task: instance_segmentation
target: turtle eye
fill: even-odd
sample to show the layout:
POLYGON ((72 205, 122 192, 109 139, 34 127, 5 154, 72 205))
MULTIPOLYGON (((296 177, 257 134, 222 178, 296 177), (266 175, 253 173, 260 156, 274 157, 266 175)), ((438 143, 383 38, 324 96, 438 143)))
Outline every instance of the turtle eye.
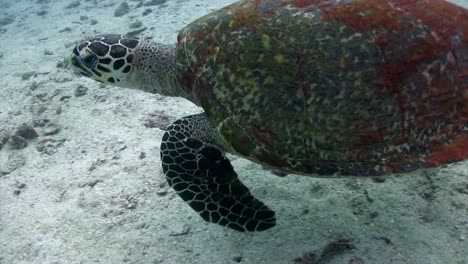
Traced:
POLYGON ((81 61, 83 65, 91 69, 95 67, 98 61, 98 57, 94 54, 88 54, 83 56, 82 55, 81 61))

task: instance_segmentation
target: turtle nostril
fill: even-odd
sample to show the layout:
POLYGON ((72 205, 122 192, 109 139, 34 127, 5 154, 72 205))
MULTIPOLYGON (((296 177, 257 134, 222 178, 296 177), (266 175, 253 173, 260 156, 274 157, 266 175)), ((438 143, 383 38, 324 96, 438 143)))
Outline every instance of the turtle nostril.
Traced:
POLYGON ((92 69, 93 68, 95 67, 98 61, 98 57, 94 54, 87 54, 81 58, 81 63, 85 66, 92 69))

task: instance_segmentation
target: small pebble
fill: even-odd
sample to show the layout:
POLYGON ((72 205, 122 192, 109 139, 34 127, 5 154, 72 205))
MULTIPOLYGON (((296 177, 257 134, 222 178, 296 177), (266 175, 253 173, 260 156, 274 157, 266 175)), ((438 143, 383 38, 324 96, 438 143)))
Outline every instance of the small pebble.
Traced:
POLYGON ((67 32, 71 32, 72 31, 70 27, 67 27, 63 28, 63 29, 58 32, 60 33, 67 32))
POLYGON ((83 21, 88 20, 88 16, 84 15, 83 15, 81 16, 80 17, 80 21, 83 21))
POLYGON ((148 15, 149 14, 153 11, 152 9, 148 8, 149 9, 145 9, 142 14, 144 16, 148 15))
POLYGON ((80 97, 86 95, 88 90, 88 88, 82 85, 78 85, 78 86, 75 90, 74 94, 76 97, 80 97))
POLYGON ((144 28, 137 29, 133 31, 128 32, 124 35, 126 35, 130 37, 138 36, 138 35, 143 32, 148 28, 146 27, 142 27, 144 28))
POLYGON ((44 55, 53 55, 53 52, 49 50, 44 50, 44 55))
POLYGON ((373 181, 377 183, 382 183, 386 181, 386 178, 382 177, 376 177, 372 178, 373 181))
POLYGON ((33 91, 35 91, 38 87, 39 89, 39 83, 38 83, 34 81, 33 81, 29 87, 30 90, 33 91))
POLYGON ((19 136, 25 139, 33 139, 37 137, 38 137, 38 133, 36 131, 32 126, 25 123, 23 123, 18 129, 15 133, 15 135, 19 136))
POLYGON ((152 0, 143 4, 145 6, 151 6, 164 4, 167 0, 152 0))
POLYGON ((62 101, 66 101, 70 98, 72 97, 68 95, 67 95, 60 97, 60 99, 58 100, 62 101))
POLYGON ((8 155, 8 157, 6 161, 0 164, 0 178, 2 175, 6 175, 22 167, 26 164, 26 158, 17 152, 12 152, 12 153, 8 155))
POLYGON ((236 256, 233 258, 233 262, 234 261, 238 263, 242 262, 242 256, 236 256))
POLYGON ((38 74, 36 73, 38 72, 33 71, 29 71, 29 72, 22 73, 21 76, 22 80, 27 80, 32 77, 38 74))
POLYGON ((99 22, 97 20, 93 19, 91 20, 90 21, 91 26, 92 25, 95 25, 99 22))
POLYGON ((171 236, 180 236, 188 234, 190 231, 190 226, 186 224, 185 223, 182 227, 182 230, 179 232, 172 232, 168 235, 171 236))
POLYGON ((51 155, 55 154, 57 152, 57 148, 63 144, 64 140, 60 140, 58 141, 51 138, 45 138, 37 143, 36 145, 36 149, 40 152, 44 154, 51 155))
POLYGON ((44 128, 44 132, 43 130, 44 135, 48 136, 50 135, 54 135, 60 132, 60 127, 57 125, 53 123, 49 123, 45 129, 44 128))
POLYGON ((159 196, 165 196, 168 192, 167 188, 166 190, 162 189, 164 190, 160 190, 156 191, 156 194, 159 196))
POLYGON ((43 16, 47 14, 47 11, 43 10, 38 12, 37 13, 38 16, 43 16))
POLYGON ((27 140, 22 137, 17 135, 13 135, 10 139, 10 141, 9 142, 12 148, 15 149, 19 150, 20 149, 24 149, 27 145, 27 140))
POLYGON ((77 7, 81 5, 80 1, 75 1, 71 2, 68 6, 67 4, 66 8, 69 9, 77 7))
POLYGON ((5 18, 0 18, 0 26, 4 26, 10 24, 14 22, 14 18, 10 17, 3 17, 5 18))
POLYGON ((14 190, 13 193, 15 195, 19 195, 21 192, 21 190, 14 190))
POLYGON ((67 59, 65 57, 64 59, 57 62, 56 67, 59 68, 66 68, 68 67, 68 63, 69 63, 67 59))
POLYGON ((135 21, 131 23, 129 27, 132 28, 137 28, 142 27, 143 23, 140 21, 135 21))
POLYGON ((129 6, 127 2, 123 2, 114 12, 114 16, 116 17, 120 17, 130 12, 130 10, 129 6))
POLYGON ((33 121, 33 126, 36 127, 43 127, 50 122, 50 120, 45 118, 41 119, 37 119, 33 121))

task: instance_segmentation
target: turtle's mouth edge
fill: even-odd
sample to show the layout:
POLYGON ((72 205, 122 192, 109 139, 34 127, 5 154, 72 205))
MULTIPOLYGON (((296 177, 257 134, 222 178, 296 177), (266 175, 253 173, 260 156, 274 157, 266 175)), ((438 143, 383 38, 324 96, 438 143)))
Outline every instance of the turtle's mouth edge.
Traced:
POLYGON ((77 73, 84 75, 82 76, 90 77, 93 75, 91 71, 89 69, 82 61, 80 57, 75 54, 72 54, 69 61, 77 73))

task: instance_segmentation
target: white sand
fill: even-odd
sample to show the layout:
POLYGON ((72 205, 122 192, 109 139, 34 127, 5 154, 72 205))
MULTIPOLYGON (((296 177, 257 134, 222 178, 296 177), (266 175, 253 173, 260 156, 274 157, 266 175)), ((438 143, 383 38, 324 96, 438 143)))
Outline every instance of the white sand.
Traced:
MULTIPOLYGON (((322 248, 328 243, 341 238, 353 239, 354 249, 329 259, 326 263, 354 263, 359 257, 367 263, 468 264, 468 161, 435 170, 413 172, 401 177, 388 178, 383 184, 366 179, 329 180, 295 176, 280 178, 241 158, 232 157, 233 164, 245 184, 262 200, 277 212, 278 226, 268 231, 252 234, 239 233, 216 225, 206 223, 167 187, 161 169, 158 150, 163 131, 157 128, 148 128, 144 125, 151 118, 166 123, 186 115, 202 111, 183 99, 167 98, 138 91, 102 86, 93 81, 74 75, 67 69, 57 67, 57 63, 69 56, 73 44, 78 40, 96 33, 124 33, 130 31, 129 24, 137 19, 149 28, 145 33, 160 41, 170 43, 174 41, 178 30, 195 18, 234 1, 230 0, 202 1, 169 0, 163 7, 152 6, 153 12, 146 16, 140 16, 146 7, 134 8, 138 1, 128 1, 132 11, 123 17, 114 17, 114 12, 120 1, 81 1, 80 7, 64 9, 71 1, 14 1, 0 0, 0 19, 9 16, 15 17, 14 23, 0 27, 0 133, 13 132, 23 123, 32 124, 34 120, 51 120, 43 127, 36 127, 40 137, 29 141, 26 149, 14 150, 7 145, 0 150, 0 263, 236 263, 235 258, 242 263, 287 263, 306 252, 322 248), (87 88, 87 93, 79 98, 73 94, 80 85, 87 88), (43 135, 56 127, 61 128, 58 133, 49 136, 43 135), (186 235, 172 236, 185 228, 190 228, 186 235), (41 17, 35 14, 42 10, 49 12, 41 17), (31 71, 37 72, 28 78, 23 74, 31 71), (92 19, 99 21, 96 25, 89 25, 92 19), (390 245, 378 236, 390 239, 390 245), (80 16, 88 16, 87 20, 80 21, 80 16), (66 26, 71 30, 61 32, 66 26), (53 53, 45 56, 45 50, 53 53)), ((462 4, 468 8, 468 0, 458 0, 462 4)))

